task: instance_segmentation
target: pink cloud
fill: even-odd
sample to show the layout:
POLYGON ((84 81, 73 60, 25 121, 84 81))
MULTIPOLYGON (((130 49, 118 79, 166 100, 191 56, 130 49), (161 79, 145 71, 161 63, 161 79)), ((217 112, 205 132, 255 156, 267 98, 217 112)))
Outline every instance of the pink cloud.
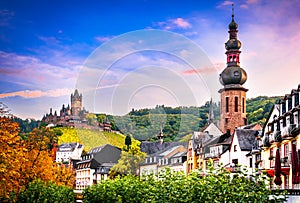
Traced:
POLYGON ((183 71, 182 73, 186 75, 197 74, 208 74, 216 72, 218 72, 223 69, 225 65, 223 64, 225 63, 217 63, 212 66, 208 67, 207 67, 196 69, 191 69, 183 71))
POLYGON ((182 18, 177 18, 171 21, 173 22, 173 23, 179 27, 185 29, 190 28, 192 27, 190 23, 186 20, 185 20, 182 18))
POLYGON ((188 20, 181 18, 178 18, 174 19, 169 19, 166 21, 157 22, 153 23, 154 28, 155 27, 158 27, 165 30, 171 30, 180 28, 181 29, 187 29, 192 28, 192 26, 188 21, 188 20))
POLYGON ((25 98, 31 98, 48 97, 58 97, 62 96, 69 95, 71 94, 73 90, 72 89, 68 89, 64 88, 65 89, 57 89, 45 91, 37 90, 29 90, 12 92, 8 93, 4 93, 0 94, 0 98, 16 97, 17 96, 25 98))
POLYGON ((216 7, 219 8, 225 6, 226 6, 234 4, 234 2, 232 1, 225 0, 225 1, 221 3, 216 7))

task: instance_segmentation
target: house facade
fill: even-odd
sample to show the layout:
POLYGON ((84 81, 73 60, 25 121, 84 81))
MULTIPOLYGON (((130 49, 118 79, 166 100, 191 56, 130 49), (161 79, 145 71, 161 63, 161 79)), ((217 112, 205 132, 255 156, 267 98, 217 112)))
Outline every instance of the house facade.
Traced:
POLYGON ((82 156, 82 161, 78 162, 76 168, 76 189, 82 190, 91 185, 99 181, 106 180, 108 176, 110 169, 113 165, 117 164, 119 159, 121 155, 121 149, 111 145, 107 144, 102 146, 91 149, 87 154, 82 156))
POLYGON ((140 176, 152 174, 155 175, 159 174, 159 172, 163 170, 167 167, 171 169, 173 171, 182 171, 186 174, 186 164, 187 148, 186 143, 176 143, 176 142, 171 145, 163 149, 156 152, 157 153, 148 154, 146 158, 144 163, 140 164, 140 176))
POLYGON ((279 151, 281 170, 280 177, 282 184, 276 184, 273 180, 273 186, 282 188, 287 189, 291 189, 300 188, 300 173, 299 169, 300 141, 299 137, 300 131, 300 110, 299 99, 300 85, 298 85, 299 88, 291 90, 291 93, 286 95, 280 99, 278 103, 274 105, 267 121, 264 126, 262 139, 260 141, 260 145, 262 149, 261 153, 261 157, 264 163, 261 167, 261 169, 266 171, 269 176, 274 180, 276 170, 275 166, 275 162, 278 157, 276 155, 277 150, 279 151))
POLYGON ((64 143, 58 146, 58 148, 56 152, 56 162, 70 162, 71 158, 72 159, 78 160, 81 159, 81 155, 83 150, 83 144, 77 143, 77 142, 75 143, 64 143))

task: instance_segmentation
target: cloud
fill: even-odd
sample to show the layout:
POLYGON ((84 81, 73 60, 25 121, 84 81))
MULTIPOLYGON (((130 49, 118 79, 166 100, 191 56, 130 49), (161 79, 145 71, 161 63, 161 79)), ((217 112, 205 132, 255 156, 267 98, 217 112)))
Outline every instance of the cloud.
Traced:
POLYGON ((197 74, 205 74, 216 73, 214 72, 219 71, 223 69, 225 65, 223 64, 225 63, 217 63, 213 65, 214 66, 207 67, 196 69, 189 69, 182 72, 182 74, 186 75, 197 74))
POLYGON ((179 27, 185 29, 193 27, 191 25, 188 21, 183 19, 184 18, 175 18, 177 19, 173 19, 172 22, 179 27))
POLYGON ((0 51, 0 81, 5 82, 12 84, 21 84, 26 85, 25 88, 30 88, 38 86, 44 89, 63 87, 69 87, 73 85, 75 80, 77 77, 80 67, 80 66, 73 61, 66 58, 64 63, 71 64, 75 64, 67 67, 55 65, 42 61, 38 58, 31 56, 19 55, 15 53, 0 51))
POLYGON ((166 30, 183 29, 187 29, 192 28, 192 24, 186 19, 180 18, 177 18, 173 19, 169 19, 165 21, 157 22, 153 23, 153 26, 162 29, 166 30))
POLYGON ((226 0, 224 1, 217 6, 217 8, 219 8, 230 5, 235 4, 233 3, 235 2, 226 0))
POLYGON ((69 95, 73 92, 73 89, 68 89, 65 88, 61 89, 55 89, 46 91, 38 90, 30 90, 20 91, 5 93, 0 94, 0 98, 16 97, 17 96, 25 98, 31 98, 48 97, 58 97, 62 96, 69 95))
POLYGON ((256 4, 260 1, 258 0, 246 0, 246 2, 245 3, 240 5, 240 8, 248 9, 249 7, 249 5, 254 4, 256 4))
POLYGON ((114 37, 109 36, 111 37, 107 36, 98 36, 94 38, 97 40, 97 41, 103 43, 101 42, 105 42, 110 40, 114 37))

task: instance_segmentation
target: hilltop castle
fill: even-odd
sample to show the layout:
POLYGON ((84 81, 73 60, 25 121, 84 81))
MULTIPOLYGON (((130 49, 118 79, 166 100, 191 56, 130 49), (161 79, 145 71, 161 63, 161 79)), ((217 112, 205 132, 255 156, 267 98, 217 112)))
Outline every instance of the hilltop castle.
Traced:
POLYGON ((78 90, 76 89, 74 93, 75 94, 71 94, 71 108, 69 104, 66 108, 64 104, 63 104, 59 114, 58 116, 56 111, 55 110, 53 114, 52 108, 50 108, 50 113, 43 116, 42 121, 43 123, 50 124, 65 126, 74 126, 74 123, 85 123, 87 122, 86 118, 86 114, 88 113, 82 105, 82 94, 79 94, 78 90))

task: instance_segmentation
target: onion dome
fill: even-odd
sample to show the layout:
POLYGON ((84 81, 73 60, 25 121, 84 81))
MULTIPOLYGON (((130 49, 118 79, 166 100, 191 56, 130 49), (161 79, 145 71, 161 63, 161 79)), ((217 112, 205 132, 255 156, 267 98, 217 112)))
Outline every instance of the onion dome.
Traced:
POLYGON ((226 50, 239 49, 241 48, 241 43, 238 39, 232 38, 234 39, 229 39, 225 44, 225 46, 226 50))
POLYGON ((239 85, 243 85, 246 82, 247 78, 247 74, 245 70, 238 66, 228 66, 230 67, 226 67, 220 75, 220 77, 219 79, 221 84, 225 86, 226 85, 235 84, 239 85))
POLYGON ((238 28, 238 24, 234 21, 234 15, 232 15, 232 20, 228 27, 230 31, 231 30, 236 30, 238 28))

